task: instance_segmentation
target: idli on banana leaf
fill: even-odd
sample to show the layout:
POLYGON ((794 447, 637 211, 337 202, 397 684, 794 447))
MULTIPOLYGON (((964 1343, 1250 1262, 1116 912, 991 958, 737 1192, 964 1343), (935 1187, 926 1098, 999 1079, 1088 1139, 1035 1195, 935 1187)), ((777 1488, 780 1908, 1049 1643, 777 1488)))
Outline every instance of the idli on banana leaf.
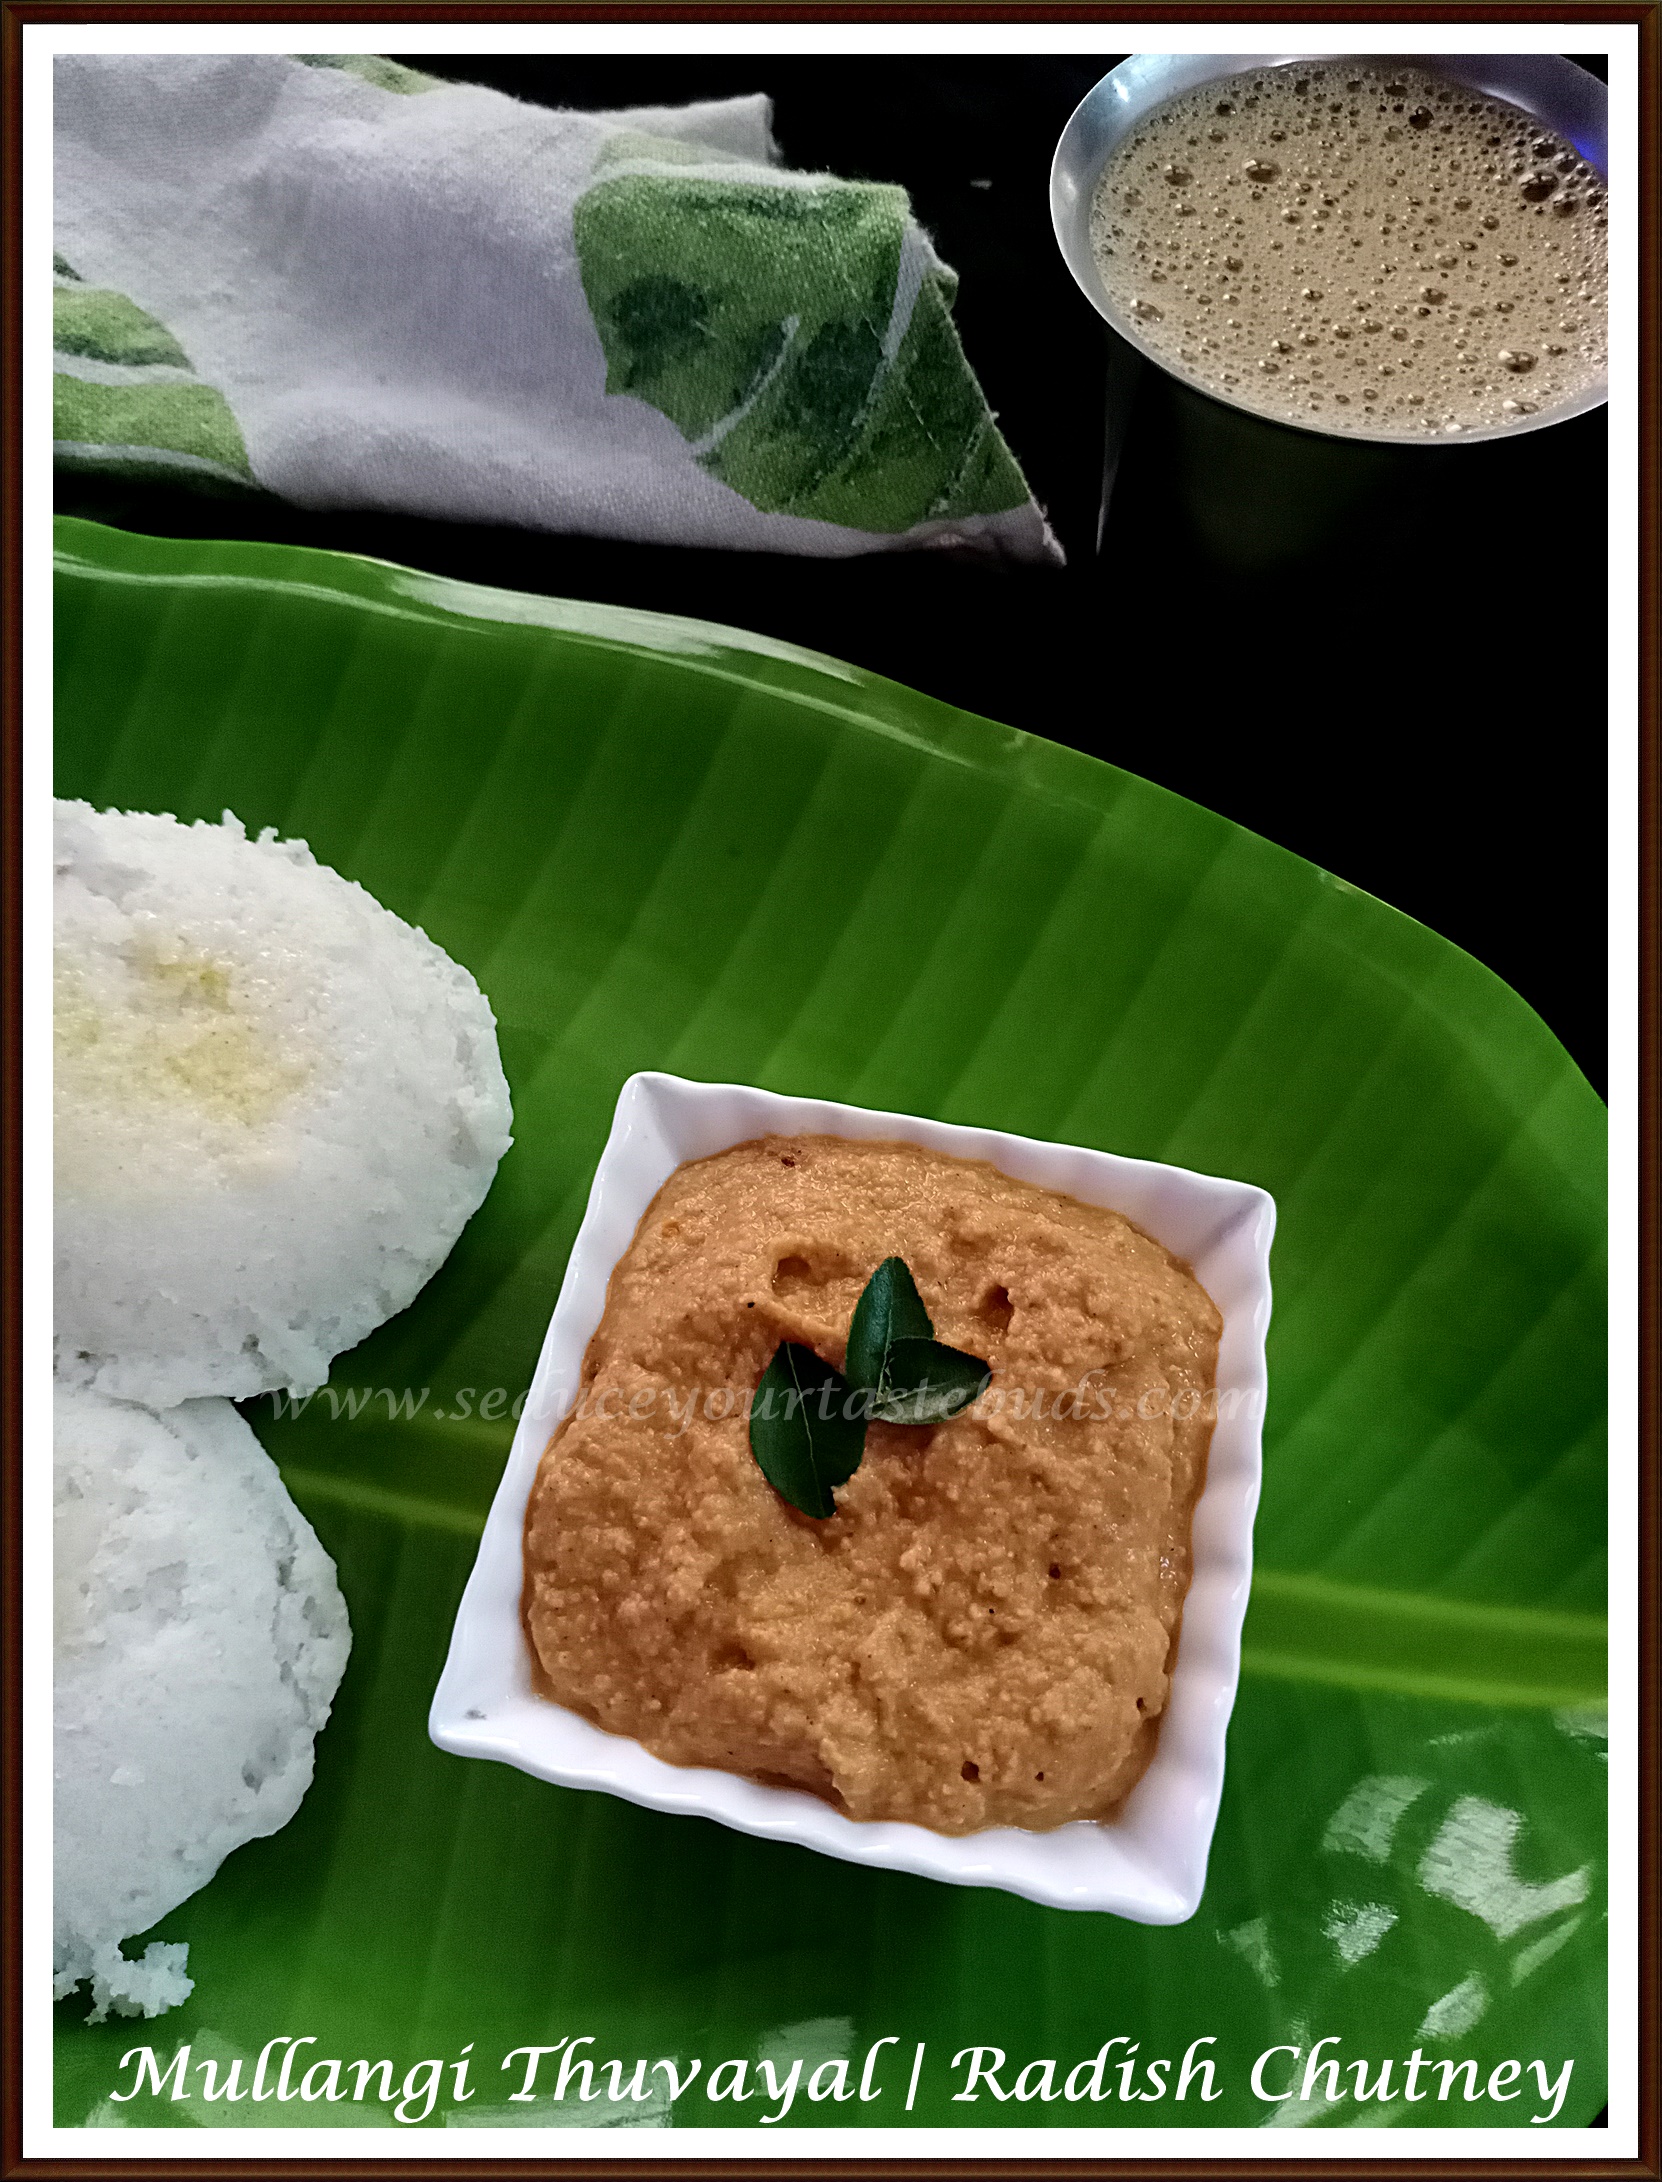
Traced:
POLYGON ((95 2017, 161 2013, 190 1994, 183 1944, 154 1942, 134 1961, 119 1947, 202 1887, 233 1848, 282 1828, 295 1813, 312 1779, 314 1738, 326 1721, 350 1650, 350 1628, 332 1564, 246 1422, 222 1399, 195 1400, 163 1414, 60 1384, 55 1387, 54 1993, 90 1984, 95 2017))
POLYGON ((63 1379, 163 1410, 192 1397, 317 1388, 335 1356, 413 1300, 485 1197, 510 1137, 511 1109, 490 1006, 469 972, 356 884, 316 862, 304 842, 249 837, 230 813, 218 824, 57 804, 54 917, 56 1362, 63 1379))

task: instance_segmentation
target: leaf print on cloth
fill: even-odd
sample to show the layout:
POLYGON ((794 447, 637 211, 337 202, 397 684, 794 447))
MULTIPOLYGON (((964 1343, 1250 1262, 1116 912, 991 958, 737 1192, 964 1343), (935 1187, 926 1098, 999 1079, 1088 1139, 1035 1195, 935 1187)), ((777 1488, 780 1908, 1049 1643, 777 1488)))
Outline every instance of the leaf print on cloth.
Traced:
POLYGON ((911 219, 904 191, 884 185, 744 181, 636 172, 602 178, 579 199, 573 217, 583 287, 607 358, 607 393, 644 399, 676 423, 702 466, 758 507, 892 535, 924 522, 993 514, 1026 504, 1028 492, 963 355, 949 310, 956 283, 911 219))
POLYGON ((417 95, 448 87, 444 81, 411 69, 387 57, 371 54, 322 55, 298 54, 291 57, 310 67, 336 70, 356 76, 380 89, 404 96, 417 95))
POLYGON ((687 138, 681 139, 624 129, 609 137, 599 152, 595 163, 596 171, 630 161, 648 161, 657 165, 728 165, 742 163, 745 155, 736 150, 687 138))
POLYGON ((241 429, 221 391, 198 378, 183 347, 167 327, 122 292, 85 284, 61 256, 54 256, 54 461, 60 468, 153 479, 169 476, 203 490, 243 490, 254 484, 241 429))
POLYGON ((196 381, 173 385, 104 385, 59 372, 54 377, 54 451, 59 465, 154 476, 160 468, 179 467, 220 473, 226 483, 252 482, 242 437, 229 406, 217 390, 196 381))
POLYGON ((54 288, 54 348, 59 354, 88 356, 106 362, 135 366, 164 365, 188 368, 188 358, 176 339, 160 322, 116 290, 92 288, 78 283, 54 288))

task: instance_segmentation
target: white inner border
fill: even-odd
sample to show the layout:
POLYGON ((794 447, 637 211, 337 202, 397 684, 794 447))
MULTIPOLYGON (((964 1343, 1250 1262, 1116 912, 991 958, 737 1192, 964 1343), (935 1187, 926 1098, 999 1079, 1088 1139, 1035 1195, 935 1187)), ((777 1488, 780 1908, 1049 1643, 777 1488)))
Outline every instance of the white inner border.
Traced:
MULTIPOLYGON (((1509 23, 1322 25, 1328 51, 1604 52, 1610 63, 1609 896, 1611 1325, 1610 1325, 1610 2125, 1608 2129, 237 2130, 122 2131, 116 2145, 102 2134, 52 2125, 49 1889, 24 1884, 22 2012, 25 2158, 1601 2158, 1637 2157, 1637 1695, 1638 1695, 1638 28, 1545 16, 1509 23)), ((287 52, 327 44, 331 51, 480 54, 995 54, 1304 49, 1310 26, 1122 23, 741 24, 234 23, 23 24, 23 1447, 43 1449, 50 1441, 51 63, 57 52, 287 52)), ((26 1643, 23 1726, 25 1871, 50 1871, 51 1639, 26 1643)), ((51 1551, 24 1552, 23 1609, 26 1634, 51 1631, 51 1551)), ((51 1535, 50 1464, 26 1462, 22 1496, 25 1540, 51 1535)))

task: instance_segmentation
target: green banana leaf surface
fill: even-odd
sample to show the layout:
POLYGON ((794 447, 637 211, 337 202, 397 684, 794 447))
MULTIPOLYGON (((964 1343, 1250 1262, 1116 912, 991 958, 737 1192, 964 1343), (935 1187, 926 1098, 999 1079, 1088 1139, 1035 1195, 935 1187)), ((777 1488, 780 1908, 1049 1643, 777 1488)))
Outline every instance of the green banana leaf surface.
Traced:
POLYGON ((195 1995, 158 2022, 88 2024, 84 1997, 57 2008, 56 2116, 64 2126, 763 2126, 776 2101, 706 2095, 720 2061, 862 2062, 881 2038, 872 2099, 800 2096, 767 2136, 805 2127, 1520 2126, 1545 2108, 1528 2074, 1517 2102, 1425 2097, 1262 2099, 1249 2080, 1259 2054, 1328 2038, 1339 2062, 1448 2058, 1574 2066, 1555 2126, 1591 2122, 1604 2090, 1604 1108, 1547 1028, 1509 988, 1451 944, 1341 880, 1146 781, 855 670, 733 629, 470 587, 391 566, 274 545, 160 541, 66 519, 58 527, 56 792, 295 835, 472 969, 497 1012, 517 1136, 488 1200, 417 1303, 345 1357, 311 1403, 244 1406, 340 1571, 356 1642, 307 1800, 286 1830, 245 1847, 148 1937, 188 1940, 195 1995), (1164 1930, 850 1865, 437 1752, 424 1725, 453 1617, 623 1080, 650 1067, 1019 1131, 1252 1180, 1279 1204, 1258 1565, 1207 1894, 1190 1923, 1164 1930), (252 2064, 272 2037, 316 2039, 301 2055, 446 2062, 430 2111, 400 2123, 377 2101, 110 2099, 129 2048, 252 2064), (636 2101, 520 2100, 515 2048, 585 2037, 593 2060, 703 2062, 704 2080, 672 2101, 662 2070, 636 2101), (1117 2037, 1150 2056, 1211 2058, 1216 2097, 1046 2097, 1040 2059, 1063 2075, 1117 2037), (1003 2090, 961 2100, 971 2047, 1004 2049, 1003 2090), (450 2063, 471 2046, 466 2099, 450 2063))

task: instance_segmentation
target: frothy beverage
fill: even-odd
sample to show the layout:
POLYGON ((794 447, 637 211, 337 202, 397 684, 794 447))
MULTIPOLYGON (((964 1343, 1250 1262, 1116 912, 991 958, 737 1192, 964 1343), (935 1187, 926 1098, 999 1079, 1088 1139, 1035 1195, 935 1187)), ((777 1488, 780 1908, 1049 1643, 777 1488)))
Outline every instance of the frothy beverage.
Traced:
POLYGON ((1109 297, 1168 368, 1208 391, 1288 423, 1407 439, 1503 426, 1571 402, 1601 380, 1606 366, 1606 210, 1603 183, 1572 146, 1518 109, 1425 72, 1377 62, 1263 68, 1185 92, 1146 118, 1108 161, 1092 204, 1091 243, 1109 297))

